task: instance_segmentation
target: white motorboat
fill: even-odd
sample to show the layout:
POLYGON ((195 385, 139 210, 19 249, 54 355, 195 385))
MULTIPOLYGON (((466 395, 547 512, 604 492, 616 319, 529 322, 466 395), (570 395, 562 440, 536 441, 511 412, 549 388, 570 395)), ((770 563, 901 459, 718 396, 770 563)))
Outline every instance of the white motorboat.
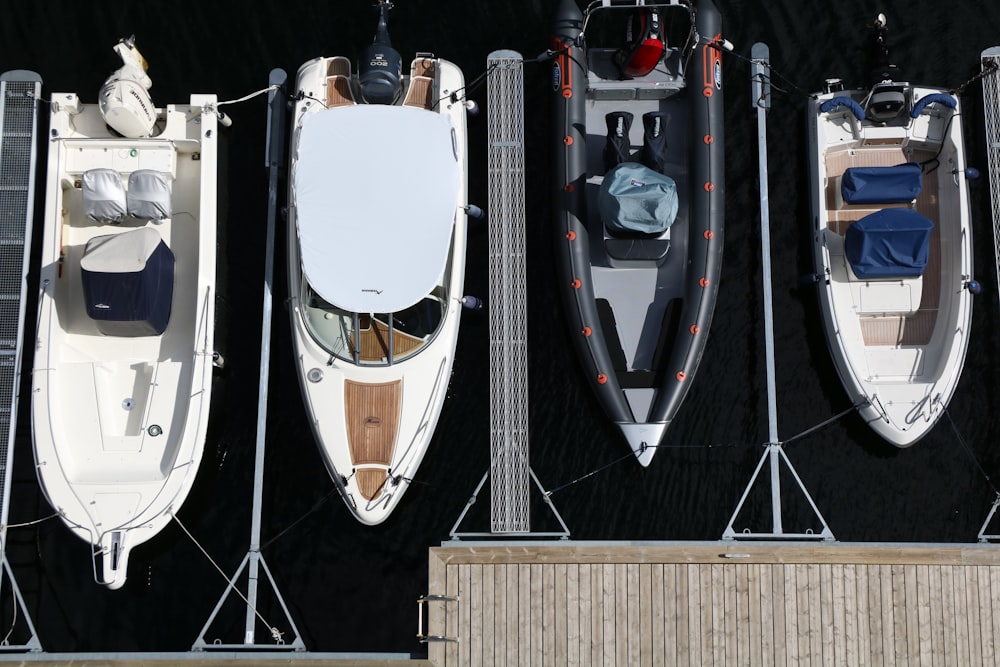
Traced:
POLYGON ((215 95, 192 95, 189 103, 156 108, 150 100, 146 63, 130 38, 115 46, 125 64, 106 81, 98 103, 83 104, 76 93, 52 94, 32 401, 34 451, 39 482, 48 501, 74 533, 94 546, 94 579, 114 590, 125 583, 130 550, 156 535, 176 514, 192 487, 204 449, 212 389, 215 306, 216 262, 218 114, 215 95))
POLYGON ((454 64, 428 54, 416 54, 406 77, 401 74, 401 57, 390 45, 387 28, 388 1, 379 2, 379 24, 374 42, 361 57, 357 73, 344 56, 316 58, 298 69, 292 127, 288 229, 290 311, 297 369, 308 417, 328 471, 356 519, 371 526, 385 520, 400 501, 430 444, 448 388, 459 329, 467 232, 466 110, 463 74, 454 64))
POLYGON ((876 23, 884 57, 869 89, 843 90, 838 80, 830 80, 824 93, 815 95, 807 107, 811 157, 812 238, 820 305, 827 341, 841 381, 863 418, 883 438, 897 447, 910 446, 931 430, 954 393, 962 371, 971 328, 972 297, 978 285, 973 279, 970 208, 967 179, 975 170, 967 170, 959 99, 946 90, 901 82, 885 51, 885 18, 881 15, 876 23))

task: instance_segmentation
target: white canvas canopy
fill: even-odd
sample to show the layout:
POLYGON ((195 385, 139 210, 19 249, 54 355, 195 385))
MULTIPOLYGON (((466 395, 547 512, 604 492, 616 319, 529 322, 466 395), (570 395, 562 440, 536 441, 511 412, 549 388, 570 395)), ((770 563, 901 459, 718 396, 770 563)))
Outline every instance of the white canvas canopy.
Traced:
POLYGON ((439 281, 448 257, 462 177, 454 132, 449 118, 439 113, 410 107, 359 105, 325 110, 305 117, 299 139, 294 174, 294 200, 303 271, 314 290, 326 301, 349 311, 368 313, 397 312, 422 300, 439 281))

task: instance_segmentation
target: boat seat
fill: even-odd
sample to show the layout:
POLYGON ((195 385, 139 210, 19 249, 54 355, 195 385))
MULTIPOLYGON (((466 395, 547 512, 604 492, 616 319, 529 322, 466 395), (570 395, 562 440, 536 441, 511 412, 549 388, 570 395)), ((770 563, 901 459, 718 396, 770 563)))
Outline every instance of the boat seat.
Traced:
POLYGON ((350 60, 346 57, 342 56, 334 56, 329 59, 327 66, 327 77, 339 76, 350 77, 352 72, 350 60))
POLYGON ((350 106, 356 104, 351 87, 349 77, 340 75, 327 77, 327 91, 326 108, 333 108, 345 106, 350 106))
POLYGON ((332 108, 352 105, 356 103, 351 86, 351 64, 349 59, 343 56, 336 56, 329 59, 327 64, 326 95, 326 108, 332 108))
POLYGON ((88 219, 101 223, 116 224, 121 223, 127 213, 126 194, 120 174, 115 170, 108 168, 94 168, 83 173, 81 180, 81 188, 84 211, 88 219))
POLYGON ((433 96, 434 81, 432 78, 424 76, 416 76, 410 78, 409 84, 405 98, 402 105, 427 109, 432 109, 434 105, 434 94, 433 96))
POLYGON ((139 220, 150 220, 157 223, 171 217, 172 213, 170 188, 167 175, 160 171, 149 169, 141 169, 130 174, 126 196, 128 215, 139 220))

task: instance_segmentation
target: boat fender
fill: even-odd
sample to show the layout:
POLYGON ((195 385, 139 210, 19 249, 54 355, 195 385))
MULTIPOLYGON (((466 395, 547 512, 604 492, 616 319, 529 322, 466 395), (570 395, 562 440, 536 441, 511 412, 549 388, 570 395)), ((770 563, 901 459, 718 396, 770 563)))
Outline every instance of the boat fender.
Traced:
POLYGON ((616 52, 614 59, 625 78, 641 77, 650 73, 662 59, 667 47, 663 36, 660 15, 657 10, 650 8, 638 9, 631 14, 627 25, 625 46, 616 52))
POLYGON ((124 64, 107 78, 99 94, 99 107, 106 124, 124 137, 133 138, 147 137, 151 135, 156 119, 156 110, 149 93, 152 83, 146 72, 148 64, 135 46, 134 36, 119 41, 114 48, 124 64))
POLYGON ((470 295, 466 295, 461 298, 462 307, 468 310, 475 311, 481 311, 484 307, 484 301, 480 298, 470 295))
POLYGON ((966 284, 966 288, 971 294, 975 296, 979 296, 982 292, 982 284, 978 281, 974 279, 970 279, 966 284))

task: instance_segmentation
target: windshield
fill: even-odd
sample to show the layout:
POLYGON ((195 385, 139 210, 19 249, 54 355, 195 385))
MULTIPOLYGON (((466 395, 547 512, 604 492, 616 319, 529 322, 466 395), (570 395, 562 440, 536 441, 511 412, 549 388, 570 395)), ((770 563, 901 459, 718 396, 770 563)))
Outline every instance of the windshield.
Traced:
POLYGON ((308 330, 317 343, 337 359, 361 365, 389 365, 414 355, 434 338, 443 320, 447 301, 446 289, 440 284, 418 303, 396 313, 357 313, 344 310, 325 301, 314 291, 303 276, 301 302, 302 317, 308 330))

